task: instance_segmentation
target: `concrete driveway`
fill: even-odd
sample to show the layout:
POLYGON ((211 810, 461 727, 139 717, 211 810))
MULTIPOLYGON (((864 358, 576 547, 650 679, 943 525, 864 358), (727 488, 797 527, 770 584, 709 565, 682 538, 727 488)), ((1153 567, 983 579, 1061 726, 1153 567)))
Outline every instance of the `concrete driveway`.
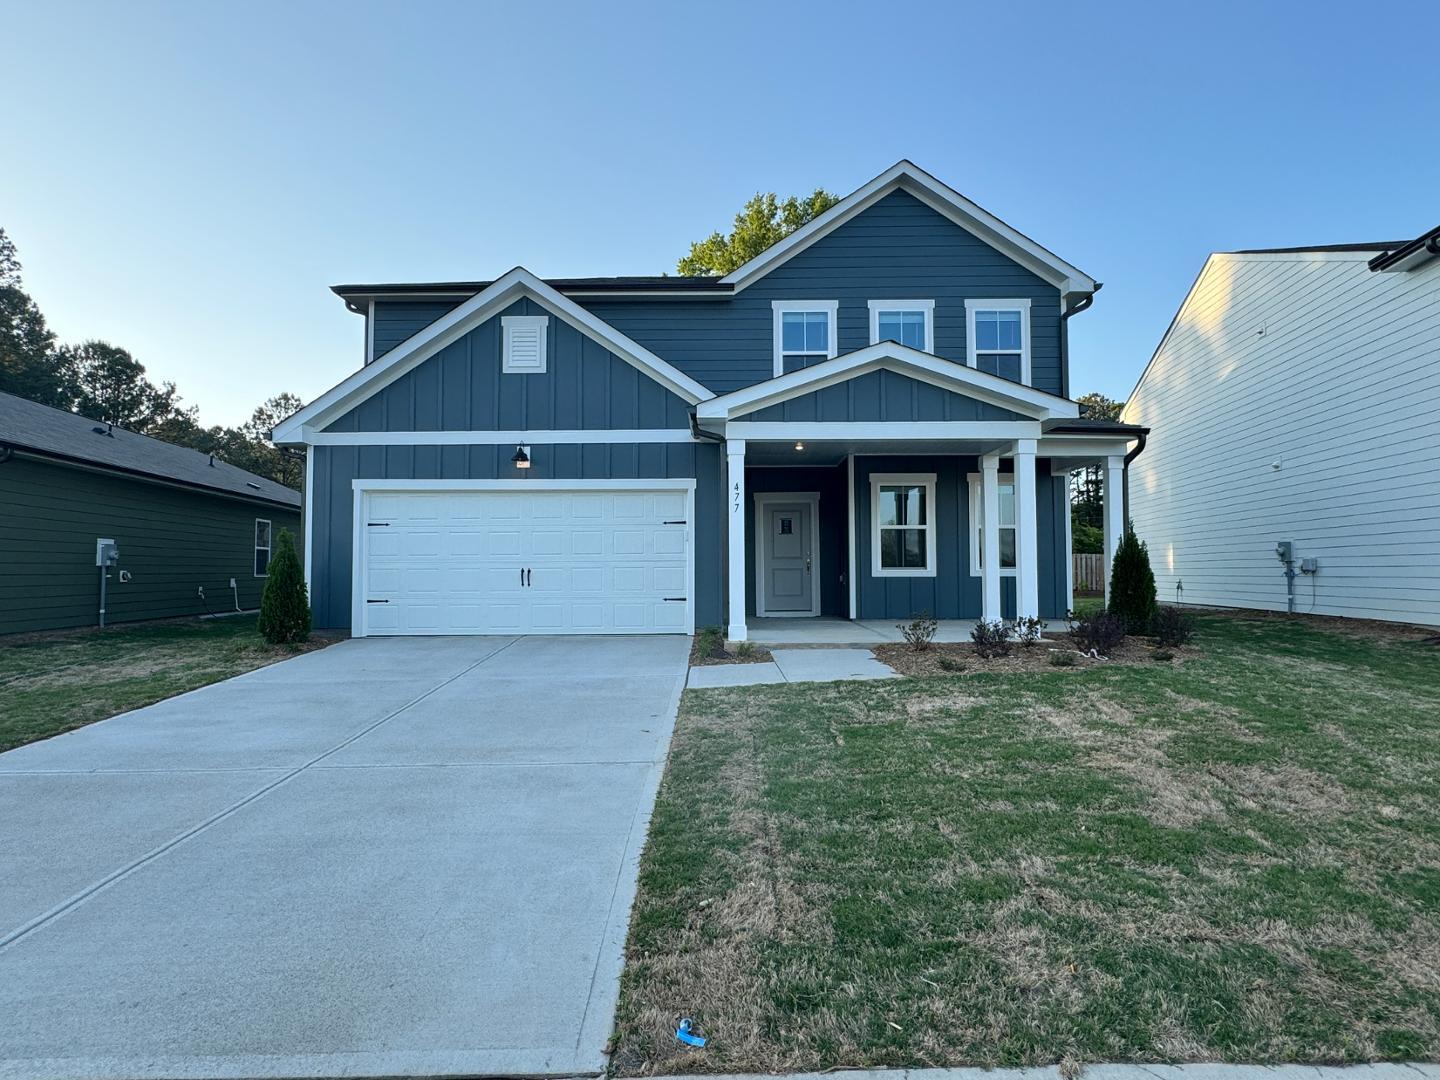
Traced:
POLYGON ((686 672, 687 638, 373 638, 347 642, 0 756, 0 1077, 279 1077, 593 1073, 600 1071, 612 1021, 636 866, 686 672))

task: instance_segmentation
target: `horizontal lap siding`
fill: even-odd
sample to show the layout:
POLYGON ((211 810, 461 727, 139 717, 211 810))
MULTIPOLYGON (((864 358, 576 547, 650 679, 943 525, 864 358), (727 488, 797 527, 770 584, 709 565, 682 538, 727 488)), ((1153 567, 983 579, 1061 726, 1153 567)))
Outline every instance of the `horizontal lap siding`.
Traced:
POLYGON ((841 354, 869 345, 869 299, 934 299, 935 354, 963 363, 966 353, 966 318, 964 302, 967 298, 1031 299, 1032 370, 1035 387, 1061 394, 1059 291, 905 192, 895 192, 729 299, 709 301, 631 300, 588 300, 582 302, 597 315, 717 393, 724 393, 773 377, 772 300, 837 299, 837 347, 841 354))
POLYGON ((925 383, 896 372, 882 370, 868 373, 843 383, 747 414, 743 420, 762 422, 917 422, 940 421, 1005 421, 1030 419, 1012 411, 925 383))
POLYGON ((1212 256, 1126 410, 1127 421, 1152 426, 1147 448, 1130 469, 1130 513, 1149 549, 1161 597, 1199 604, 1286 610, 1286 583, 1273 544, 1292 540, 1297 558, 1319 558, 1320 574, 1295 581, 1298 611, 1440 624, 1440 345, 1440 262, 1409 273, 1371 273, 1363 259, 1296 257, 1212 256))
POLYGON ((503 373, 501 359, 503 315, 548 314, 543 306, 521 299, 333 422, 326 431, 384 431, 687 428, 689 404, 552 313, 547 326, 547 372, 531 374, 503 373))
POLYGON ((354 507, 352 481, 356 479, 696 479, 695 563, 695 615, 697 626, 720 623, 723 580, 720 509, 723 494, 719 445, 709 443, 533 445, 531 468, 521 477, 510 461, 513 446, 316 447, 314 453, 314 529, 318 540, 311 572, 316 626, 349 629, 351 616, 351 573, 354 507))
POLYGON ((235 608, 229 578, 236 578, 241 607, 256 608, 264 581, 253 576, 254 519, 269 518, 275 535, 283 526, 299 536, 299 513, 16 457, 0 466, 0 633, 92 625, 98 620, 99 570, 94 564, 96 538, 115 538, 121 557, 108 586, 107 621, 118 622, 206 613, 196 589, 204 587, 210 611, 227 611, 235 608), (130 571, 133 580, 120 584, 117 570, 130 571))

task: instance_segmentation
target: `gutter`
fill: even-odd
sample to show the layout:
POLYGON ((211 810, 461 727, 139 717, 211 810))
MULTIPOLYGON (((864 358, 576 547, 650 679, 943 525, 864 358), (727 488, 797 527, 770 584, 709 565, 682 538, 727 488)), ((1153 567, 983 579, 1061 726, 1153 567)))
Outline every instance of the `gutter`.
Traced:
POLYGON ((1094 291, 1084 296, 1070 308, 1061 313, 1060 354, 1062 377, 1061 396, 1068 399, 1070 395, 1069 355, 1068 340, 1068 320, 1074 315, 1079 314, 1093 305, 1095 295, 1103 286, 1103 282, 1096 282, 1094 291))
POLYGON ((693 411, 687 413, 692 435, 696 440, 706 439, 717 442, 727 442, 725 436, 712 432, 704 430, 699 427, 697 414, 693 411))

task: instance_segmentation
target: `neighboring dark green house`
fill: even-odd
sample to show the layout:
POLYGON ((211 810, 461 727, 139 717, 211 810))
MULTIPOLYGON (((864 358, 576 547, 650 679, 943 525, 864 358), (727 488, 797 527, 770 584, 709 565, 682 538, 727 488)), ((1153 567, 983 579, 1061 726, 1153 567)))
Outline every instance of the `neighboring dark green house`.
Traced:
POLYGON ((106 623, 258 608, 271 550, 281 528, 289 528, 301 542, 300 496, 296 491, 198 452, 0 392, 0 634, 97 624, 101 605, 97 542, 113 540, 119 555, 107 578, 106 623))

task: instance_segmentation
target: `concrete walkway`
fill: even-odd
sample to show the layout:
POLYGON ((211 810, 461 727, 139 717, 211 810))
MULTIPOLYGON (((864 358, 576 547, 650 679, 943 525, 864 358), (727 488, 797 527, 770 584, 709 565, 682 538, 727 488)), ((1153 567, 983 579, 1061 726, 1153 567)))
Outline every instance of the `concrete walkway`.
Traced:
MULTIPOLYGON (((898 626, 899 620, 850 620, 830 617, 810 618, 768 618, 750 618, 747 625, 749 639, 758 645, 771 646, 805 645, 870 646, 887 642, 902 642, 904 638, 898 626)), ((941 643, 968 642, 976 620, 940 620, 934 640, 941 643)))
POLYGON ((895 678, 898 673, 877 659, 868 648, 775 648, 771 650, 773 661, 768 663, 728 664, 691 667, 687 685, 691 688, 705 688, 791 682, 895 678))
POLYGON ((689 641, 676 638, 422 638, 353 640, 0 756, 0 1078, 96 1078, 558 1075, 599 1072, 611 1030, 636 867, 683 685, 689 641))
MULTIPOLYGON (((1440 1065, 1432 1063, 1386 1063, 1331 1066, 1196 1063, 1178 1065, 1098 1064, 1084 1066, 1080 1080, 1423 1080, 1440 1080, 1440 1065)), ((842 1070, 821 1073, 765 1074, 763 1080, 834 1080, 839 1077, 861 1080, 1063 1080, 1058 1066, 986 1069, 977 1067, 908 1069, 842 1070)), ((735 1074, 712 1074, 704 1080, 762 1080, 759 1075, 735 1074)), ((689 1077, 662 1076, 650 1080, 693 1080, 689 1077)))

